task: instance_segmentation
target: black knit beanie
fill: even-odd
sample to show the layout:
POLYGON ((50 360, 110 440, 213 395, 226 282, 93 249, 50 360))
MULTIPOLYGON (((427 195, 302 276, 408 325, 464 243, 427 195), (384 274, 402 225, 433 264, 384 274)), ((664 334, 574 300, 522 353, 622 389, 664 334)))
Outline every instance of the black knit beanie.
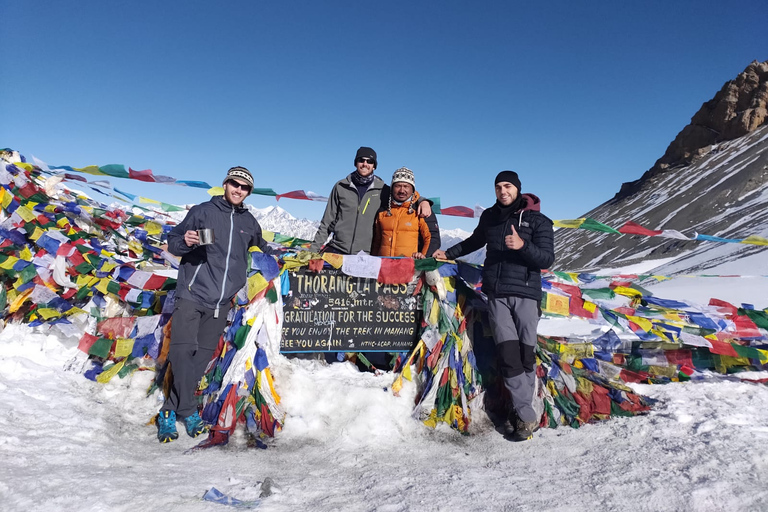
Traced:
POLYGON ((494 184, 495 185, 501 182, 508 182, 513 184, 517 189, 518 193, 522 192, 521 191, 521 182, 516 172, 508 170, 504 170, 499 173, 496 178, 494 184))
POLYGON ((368 147, 360 147, 357 151, 356 156, 354 162, 356 164, 358 158, 362 157, 372 159, 374 163, 374 169, 378 168, 377 167, 377 157, 376 153, 372 148, 368 147))

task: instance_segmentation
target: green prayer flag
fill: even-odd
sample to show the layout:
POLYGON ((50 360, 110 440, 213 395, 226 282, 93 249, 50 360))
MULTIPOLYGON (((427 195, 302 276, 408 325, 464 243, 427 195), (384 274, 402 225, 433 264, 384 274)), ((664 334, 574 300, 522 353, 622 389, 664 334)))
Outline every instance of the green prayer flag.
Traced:
POLYGON ((415 268, 416 271, 428 271, 435 270, 444 264, 444 262, 440 262, 433 258, 425 258, 423 259, 418 259, 414 260, 415 268))
POLYGON ((751 347, 740 345, 736 343, 731 344, 735 350, 739 356, 739 357, 743 357, 751 359, 755 359, 760 360, 760 352, 756 349, 751 347))
POLYGON ((582 289, 582 294, 592 299, 611 299, 615 297, 615 292, 609 288, 597 288, 593 289, 582 289))
POLYGON ((130 178, 129 173, 125 169, 124 165, 118 164, 107 164, 109 165, 100 166, 99 171, 104 174, 109 176, 121 178, 130 178))
POLYGON ((589 230, 593 231, 604 232, 608 233, 621 234, 618 230, 599 222, 591 218, 586 218, 582 224, 581 224, 580 228, 589 230))
POLYGON ((237 331, 234 338, 233 342, 239 351, 244 345, 249 332, 250 332, 251 326, 247 324, 243 324, 237 331))
POLYGON ((768 314, 764 311, 755 310, 749 309, 745 309, 739 308, 738 312, 740 316, 741 315, 746 314, 753 322, 756 326, 764 329, 768 329, 768 314))
POLYGON ((88 354, 105 359, 107 358, 110 352, 111 348, 113 344, 113 340, 105 338, 100 338, 90 347, 88 354))

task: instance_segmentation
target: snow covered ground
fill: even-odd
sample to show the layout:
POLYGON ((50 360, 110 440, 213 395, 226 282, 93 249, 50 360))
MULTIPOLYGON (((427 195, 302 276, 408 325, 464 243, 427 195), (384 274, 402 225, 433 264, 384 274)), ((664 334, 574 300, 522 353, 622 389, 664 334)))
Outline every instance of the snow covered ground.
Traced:
MULTIPOLYGON (((223 511, 233 508, 201 499, 211 487, 264 511, 403 510, 486 510, 701 511, 768 510, 768 387, 721 376, 697 382, 632 386, 639 392, 659 401, 649 415, 621 418, 576 429, 564 427, 539 431, 531 442, 513 443, 504 440, 480 409, 473 409, 472 435, 464 437, 446 427, 432 430, 410 417, 414 389, 406 387, 398 398, 389 391, 393 376, 359 373, 347 364, 326 365, 313 361, 273 361, 276 383, 288 415, 284 430, 265 449, 249 448, 240 428, 229 446, 189 452, 199 441, 182 435, 176 443, 158 444, 154 427, 146 424, 159 407, 156 397, 145 397, 153 372, 140 372, 104 385, 87 380, 81 374, 64 369, 77 352, 77 341, 31 331, 26 326, 8 325, 0 335, 0 430, 0 502, 2 511, 136 511, 223 511), (273 481, 271 496, 259 498, 265 479, 273 481)), ((650 287, 658 297, 706 303, 711 295, 737 303, 752 302, 758 307, 768 307, 765 280, 682 278, 650 287)), ((542 320, 540 332, 552 335, 588 334, 598 327, 579 320, 542 320)), ((767 378, 767 373, 751 373, 754 378, 767 378)))

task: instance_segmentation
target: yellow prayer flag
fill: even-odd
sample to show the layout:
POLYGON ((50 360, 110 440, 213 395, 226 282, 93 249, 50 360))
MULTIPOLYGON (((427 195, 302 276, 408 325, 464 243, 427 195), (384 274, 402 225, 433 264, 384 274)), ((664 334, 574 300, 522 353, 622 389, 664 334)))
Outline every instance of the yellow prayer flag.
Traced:
POLYGON ((342 267, 343 263, 343 255, 339 254, 327 253, 322 254, 322 259, 327 262, 333 267, 337 269, 342 267))
POLYGON ((553 314, 564 316, 569 316, 569 297, 554 294, 550 293, 546 293, 546 305, 541 309, 544 311, 553 314))
POLYGON ((768 239, 761 237, 753 235, 751 235, 739 243, 746 244, 760 245, 767 246, 768 244, 768 239))
POLYGON ((224 194, 224 190, 222 186, 217 186, 211 188, 207 190, 207 193, 211 196, 219 196, 224 194))
POLYGON ((412 381, 412 378, 410 364, 406 364, 403 368, 402 374, 403 378, 408 379, 406 380, 412 381))
POLYGON ((31 252, 27 246, 25 246, 19 253, 20 258, 25 261, 32 261, 33 256, 31 252))
POLYGON ((10 192, 6 192, 2 197, 2 205, 3 209, 7 209, 7 208, 11 203, 14 199, 12 194, 10 192))
POLYGON ((439 300, 433 300, 428 320, 428 324, 433 326, 438 324, 439 316, 439 300))
POLYGON ((96 289, 105 295, 109 293, 107 287, 111 280, 108 278, 102 278, 96 286, 96 289))
POLYGON ((0 268, 7 269, 5 270, 10 270, 15 264, 20 259, 14 256, 8 256, 8 257, 4 262, 0 263, 0 268))
POLYGON ((578 275, 578 273, 574 272, 565 272, 570 278, 572 282, 577 283, 579 282, 578 275))
MULTIPOLYGON (((18 293, 10 304, 9 309, 9 313, 13 313, 17 311, 23 304, 26 300, 33 292, 34 288, 31 288, 21 293, 18 293)), ((10 298, 11 292, 9 289, 7 296, 10 298)))
POLYGON ((578 218, 580 219, 566 220, 554 220, 553 223, 555 227, 566 228, 578 228, 585 222, 586 218, 578 218))
POLYGON ((139 196, 138 198, 140 203, 149 204, 162 204, 161 202, 150 198, 139 196))
POLYGON ((269 368, 265 368, 263 372, 266 377, 271 393, 274 399, 276 404, 280 405, 281 398, 276 392, 274 388, 274 382, 269 368))
POLYGON ((105 272, 110 272, 119 265, 116 262, 112 261, 105 261, 102 265, 100 269, 100 271, 105 272))
POLYGON ((403 384, 402 379, 402 375, 398 375, 391 387, 394 395, 399 397, 399 394, 402 388, 403 384))
POLYGON ((31 240, 36 242, 45 232, 45 231, 41 229, 42 228, 36 226, 34 231, 29 237, 31 240))
POLYGON ((17 167, 21 168, 28 171, 33 171, 35 167, 31 164, 26 162, 17 162, 13 164, 17 167))
POLYGON ((17 207, 16 212, 25 222, 29 222, 33 221, 36 217, 34 213, 25 205, 17 207))
POLYGON ((266 241, 270 242, 274 242, 275 233, 271 231, 267 230, 262 230, 262 238, 266 241))
POLYGON ((87 166, 83 168, 74 168, 74 170, 90 174, 97 175, 106 175, 105 173, 101 172, 98 166, 92 165, 91 166, 87 166))
POLYGON ((621 286, 618 286, 613 289, 614 293, 631 298, 640 297, 642 296, 642 293, 635 289, 621 286))
POLYGON ((261 273, 257 273, 249 277, 247 282, 248 288, 248 298, 250 302, 256 295, 267 287, 269 283, 263 276, 261 273))
POLYGON ((582 308, 591 313, 594 313, 597 309, 597 305, 594 303, 585 300, 582 308))
POLYGON ((162 233, 162 227, 159 223, 151 221, 145 223, 144 229, 146 230, 149 235, 156 235, 162 233))
POLYGON ((133 252, 138 255, 142 255, 144 251, 144 249, 140 242, 139 242, 135 240, 131 240, 128 244, 128 248, 133 252))
POLYGON ((40 308, 35 311, 46 321, 60 316, 61 315, 59 311, 55 309, 51 308, 40 308))
POLYGON ((115 359, 129 356, 132 352, 135 341, 135 339, 131 338, 117 338, 115 346, 114 355, 115 359))
POLYGON ((628 320, 638 325, 642 330, 646 332, 650 332, 654 328, 653 323, 649 320, 645 318, 631 315, 627 315, 627 320, 628 320))
POLYGON ((125 365, 126 359, 124 359, 119 362, 115 364, 105 371, 99 374, 96 378, 97 382, 104 384, 108 383, 123 367, 125 365))
POLYGON ((451 292, 455 291, 454 284, 452 277, 443 277, 443 279, 445 286, 447 292, 451 292))

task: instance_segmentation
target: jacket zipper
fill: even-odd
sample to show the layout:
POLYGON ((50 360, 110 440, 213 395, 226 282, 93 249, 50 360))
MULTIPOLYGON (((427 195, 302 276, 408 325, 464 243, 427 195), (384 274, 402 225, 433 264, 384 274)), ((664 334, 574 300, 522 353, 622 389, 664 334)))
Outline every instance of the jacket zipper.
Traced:
MULTIPOLYGON (((360 215, 359 214, 355 216, 355 223, 353 231, 353 237, 351 241, 349 249, 350 253, 352 252, 352 247, 354 246, 354 242, 356 237, 356 230, 360 215)), ((362 199, 358 194, 358 208, 357 210, 360 214, 360 206, 362 203, 362 199)), ((363 216, 370 202, 370 196, 368 199, 362 212, 363 216)), ((367 194, 373 184, 371 183, 366 191, 363 196, 363 198, 367 194)))
POLYGON ((203 264, 199 265, 198 265, 194 272, 193 276, 188 285, 188 290, 191 290, 191 287, 195 281, 195 280, 202 265, 203 264))
POLYGON ((233 219, 235 211, 233 207, 231 212, 230 219, 230 226, 228 247, 227 251, 225 269, 224 274, 222 280, 221 290, 221 294, 214 311, 214 318, 218 318, 220 306, 220 304, 223 299, 225 292, 225 285, 229 267, 232 243, 233 225, 233 219))

